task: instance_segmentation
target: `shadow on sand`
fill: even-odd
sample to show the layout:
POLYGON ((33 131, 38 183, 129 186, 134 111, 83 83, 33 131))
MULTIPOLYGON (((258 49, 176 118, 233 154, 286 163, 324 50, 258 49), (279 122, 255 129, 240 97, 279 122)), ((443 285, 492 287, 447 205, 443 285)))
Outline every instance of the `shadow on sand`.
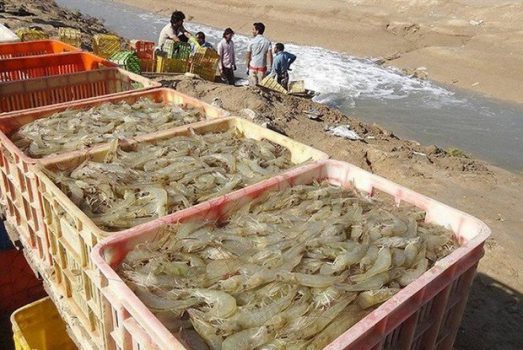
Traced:
POLYGON ((461 325, 454 346, 458 350, 491 350, 498 349, 509 350, 523 349, 523 294, 500 282, 493 279, 485 274, 479 273, 474 280, 461 325))

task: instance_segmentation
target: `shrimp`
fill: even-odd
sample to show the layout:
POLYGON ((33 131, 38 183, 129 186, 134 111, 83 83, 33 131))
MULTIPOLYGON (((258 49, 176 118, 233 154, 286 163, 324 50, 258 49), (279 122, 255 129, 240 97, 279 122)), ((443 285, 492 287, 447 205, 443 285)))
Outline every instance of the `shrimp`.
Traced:
POLYGON ((320 350, 327 346, 335 339, 355 324, 368 313, 356 305, 349 305, 339 316, 322 331, 314 337, 310 344, 305 348, 308 350, 320 350))
POLYGON ((206 289, 194 289, 189 291, 189 294, 197 298, 202 299, 209 305, 213 305, 209 309, 205 314, 207 318, 225 318, 230 316, 236 312, 237 308, 236 301, 234 297, 227 293, 222 291, 218 291, 206 289))
POLYGON ((381 289, 368 291, 363 292, 359 294, 357 299, 357 303, 362 309, 366 309, 370 307, 383 302, 387 300, 397 293, 401 289, 397 288, 385 288, 381 289))
POLYGON ((418 278, 424 273, 425 273, 428 267, 428 259, 424 258, 423 258, 417 262, 414 269, 410 269, 404 272, 401 277, 400 276, 397 280, 402 287, 404 287, 408 285, 418 278))
POLYGON ((243 329, 256 327, 265 324, 268 320, 288 307, 292 302, 297 291, 296 287, 283 286, 284 289, 289 289, 287 294, 264 307, 256 308, 250 308, 244 307, 239 309, 237 313, 227 320, 236 324, 243 329))
POLYGON ((364 273, 359 275, 351 276, 351 280, 357 282, 362 281, 377 274, 387 271, 391 266, 392 262, 392 258, 391 254, 390 249, 386 247, 382 247, 378 253, 378 255, 374 264, 371 268, 364 273))
POLYGON ((217 335, 214 327, 206 321, 203 313, 195 309, 189 309, 187 311, 190 317, 192 324, 194 328, 197 332, 205 341, 207 343, 211 350, 222 350, 222 342, 223 340, 221 336, 217 335))
POLYGON ((321 331, 341 313, 350 303, 356 299, 357 295, 356 293, 347 293, 340 298, 335 304, 323 311, 318 311, 318 313, 309 316, 305 316, 292 320, 288 326, 283 331, 281 335, 287 337, 292 340, 301 340, 306 339, 315 335, 321 331))
POLYGON ((222 346, 222 350, 251 350, 267 342, 271 339, 271 331, 267 326, 262 326, 244 330, 234 334, 228 337, 223 341, 222 346))

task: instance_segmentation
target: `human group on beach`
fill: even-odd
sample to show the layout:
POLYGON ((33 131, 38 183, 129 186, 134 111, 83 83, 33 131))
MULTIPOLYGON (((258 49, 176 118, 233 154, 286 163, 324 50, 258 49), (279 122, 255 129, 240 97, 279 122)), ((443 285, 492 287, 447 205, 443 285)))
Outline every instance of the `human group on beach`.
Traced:
MULTIPOLYGON (((268 75, 276 79, 278 83, 286 89, 288 89, 290 65, 296 60, 296 56, 286 51, 283 43, 277 43, 273 46, 271 42, 264 36, 265 26, 262 22, 255 22, 252 28, 252 37, 249 43, 246 56, 247 73, 249 77, 249 85, 254 86, 260 84, 263 79, 268 75)), ((223 33, 223 37, 215 49, 212 44, 206 41, 205 33, 199 32, 194 35, 185 29, 184 24, 185 16, 183 12, 179 11, 174 11, 171 16, 170 23, 165 26, 160 33, 158 43, 157 54, 162 55, 167 40, 171 40, 175 42, 183 42, 191 44, 191 50, 193 54, 200 48, 208 48, 216 51, 220 57, 218 66, 222 80, 231 85, 235 84, 235 76, 234 72, 237 70, 236 61, 235 46, 233 41, 234 31, 230 28, 226 28, 223 33)))

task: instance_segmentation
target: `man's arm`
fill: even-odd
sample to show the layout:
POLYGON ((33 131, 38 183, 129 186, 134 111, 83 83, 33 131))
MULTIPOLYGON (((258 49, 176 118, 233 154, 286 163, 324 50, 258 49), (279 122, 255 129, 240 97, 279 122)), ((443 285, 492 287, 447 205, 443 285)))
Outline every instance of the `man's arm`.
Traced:
POLYGON ((247 69, 251 68, 250 67, 250 64, 252 56, 252 55, 251 51, 248 51, 246 55, 246 61, 247 69))
POLYGON ((161 31, 159 37, 158 43, 158 47, 161 51, 163 48, 163 44, 164 46, 165 42, 168 38, 168 36, 167 31, 168 27, 164 27, 161 31))
POLYGON ((224 53, 224 49, 221 41, 220 41, 217 46, 217 52, 220 57, 219 65, 219 69, 221 73, 223 70, 224 65, 223 64, 224 53))
POLYGON ((288 64, 289 66, 295 61, 297 57, 294 54, 288 53, 288 64))
POLYGON ((272 45, 269 45, 269 49, 267 53, 267 58, 268 66, 271 67, 273 66, 273 58, 272 49, 272 45))

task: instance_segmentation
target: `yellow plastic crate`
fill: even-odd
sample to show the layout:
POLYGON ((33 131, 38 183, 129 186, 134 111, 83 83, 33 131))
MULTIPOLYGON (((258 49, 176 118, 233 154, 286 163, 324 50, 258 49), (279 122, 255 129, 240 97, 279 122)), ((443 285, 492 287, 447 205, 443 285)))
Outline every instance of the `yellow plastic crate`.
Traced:
POLYGON ((199 48, 192 58, 190 72, 199 75, 202 79, 210 81, 214 81, 215 80, 220 57, 215 50, 208 48, 199 48))
POLYGON ((58 31, 59 40, 75 47, 80 47, 81 45, 81 34, 80 30, 72 28, 60 27, 58 31))
POLYGON ((23 307, 17 310, 11 315, 11 319, 13 331, 13 336, 16 350, 34 350, 32 349, 45 350, 57 349, 64 350, 73 350, 77 349, 74 343, 69 337, 67 333, 65 324, 62 320, 55 306, 48 296, 23 307))
POLYGON ((106 34, 97 34, 93 36, 92 43, 93 52, 97 55, 104 58, 109 58, 121 50, 121 44, 120 39, 118 36, 106 34))
POLYGON ((156 73, 184 73, 188 71, 188 61, 184 59, 169 58, 158 56, 156 62, 156 73))
POLYGON ((49 35, 46 33, 40 30, 29 28, 21 28, 17 30, 16 29, 16 34, 20 39, 22 42, 25 41, 40 40, 49 39, 49 35))

